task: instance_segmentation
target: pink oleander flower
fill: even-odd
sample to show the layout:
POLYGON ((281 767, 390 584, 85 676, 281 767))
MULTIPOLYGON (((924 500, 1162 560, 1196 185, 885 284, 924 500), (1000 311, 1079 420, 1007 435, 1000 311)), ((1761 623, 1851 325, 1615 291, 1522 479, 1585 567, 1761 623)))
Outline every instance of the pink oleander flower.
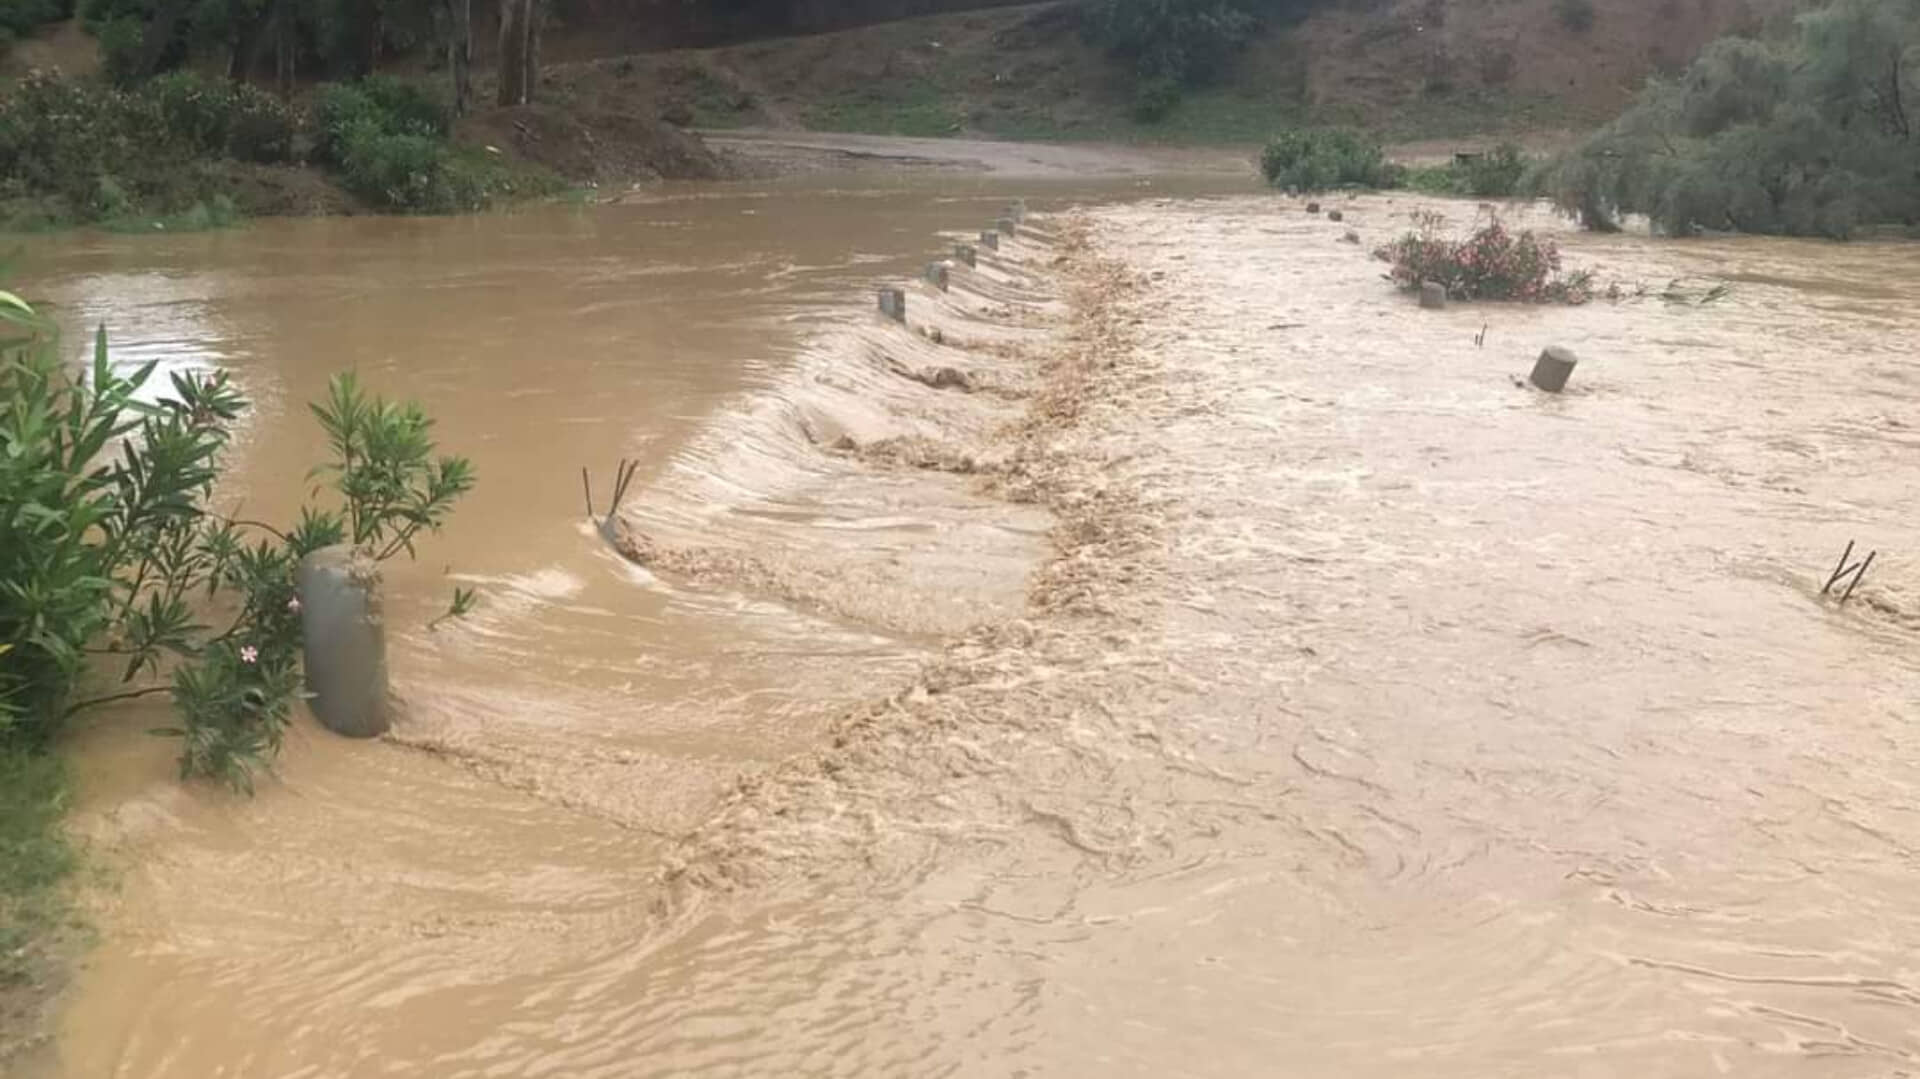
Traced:
POLYGON ((254 646, 248 645, 241 648, 239 653, 241 661, 248 664, 256 663, 258 658, 258 650, 254 646))
POLYGON ((290 598, 287 604, 287 610, 292 613, 296 614, 300 612, 302 606, 298 597, 296 596, 290 598))

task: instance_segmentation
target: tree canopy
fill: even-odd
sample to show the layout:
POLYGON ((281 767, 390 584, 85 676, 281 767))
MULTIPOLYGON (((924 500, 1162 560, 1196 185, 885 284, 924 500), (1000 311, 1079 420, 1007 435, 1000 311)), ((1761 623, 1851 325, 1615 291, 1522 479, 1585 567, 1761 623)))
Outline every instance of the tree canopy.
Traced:
POLYGON ((1920 0, 1834 0, 1797 18, 1790 33, 1777 40, 1728 38, 1713 42, 1678 79, 1652 81, 1623 115, 1550 165, 1538 180, 1543 192, 1597 230, 1617 228, 1623 214, 1644 214, 1657 229, 1675 236, 1717 230, 1843 238, 1862 225, 1920 222, 1920 118, 1912 114, 1920 94, 1920 0))

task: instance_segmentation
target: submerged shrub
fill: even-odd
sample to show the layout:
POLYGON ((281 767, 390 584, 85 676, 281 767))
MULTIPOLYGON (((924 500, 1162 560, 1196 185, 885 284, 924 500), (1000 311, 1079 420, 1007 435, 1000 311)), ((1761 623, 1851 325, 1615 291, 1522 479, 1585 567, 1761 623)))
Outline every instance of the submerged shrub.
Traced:
POLYGON ((1292 129, 1274 138, 1266 147, 1261 158, 1262 173, 1270 184, 1276 187, 1304 192, 1315 192, 1342 186, 1383 187, 1389 177, 1382 147, 1377 140, 1361 132, 1346 128, 1292 129))
POLYGON ((1426 217, 1417 229, 1378 249, 1374 254, 1390 264, 1390 277, 1401 289, 1412 291, 1429 281, 1444 285, 1449 295, 1462 300, 1511 300, 1525 302, 1584 303, 1593 297, 1593 276, 1588 270, 1562 275, 1560 254, 1552 240, 1538 238, 1531 230, 1512 234, 1497 220, 1477 230, 1465 240, 1455 240, 1440 234, 1438 218, 1426 217))

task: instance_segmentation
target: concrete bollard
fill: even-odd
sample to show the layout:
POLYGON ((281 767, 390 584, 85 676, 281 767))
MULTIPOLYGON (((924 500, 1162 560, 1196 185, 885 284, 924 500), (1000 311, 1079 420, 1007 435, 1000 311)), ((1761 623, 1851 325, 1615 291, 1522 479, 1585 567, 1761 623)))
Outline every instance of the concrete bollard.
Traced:
POLYGON ((1543 350, 1537 359, 1529 378, 1533 385, 1547 392, 1558 393, 1563 389, 1578 363, 1576 355, 1569 349, 1559 346, 1550 346, 1543 350))
POLYGON ((1006 215, 1018 223, 1024 222, 1027 212, 1027 208, 1024 199, 1020 199, 1009 205, 1006 215))
POLYGON ((1361 243, 1361 235, 1355 230, 1350 228, 1345 231, 1341 241, 1356 245, 1361 243))
POLYGON ((1339 222, 1343 220, 1343 213, 1338 210, 1329 210, 1326 216, 1328 220, 1332 222, 1339 222))
POLYGON ((999 247, 999 234, 991 230, 981 232, 979 239, 979 245, 984 249, 997 251, 999 247))
POLYGON ((943 261, 936 261, 928 264, 924 272, 925 280, 942 291, 947 291, 949 287, 949 266, 943 261))
POLYGON ((1308 202, 1305 207, 1305 213, 1316 215, 1320 213, 1321 207, 1318 202, 1308 202))
POLYGON ((366 738, 384 734, 391 726, 388 702, 388 679, 378 565, 368 556, 345 544, 315 550, 300 561, 296 571, 296 589, 300 599, 307 685, 313 695, 309 705, 325 728, 347 737, 366 738))
POLYGON ((995 228, 1009 237, 1016 236, 1018 226, 1016 221, 1010 217, 1001 217, 995 221, 995 228))
POLYGON ((880 312, 886 317, 903 324, 906 320, 906 297, 903 289, 891 287, 883 287, 878 290, 878 304, 880 312))
POLYGON ((971 245, 956 244, 953 249, 953 256, 956 261, 971 267, 977 267, 977 249, 971 245))
POLYGON ((1447 294, 1444 286, 1436 282, 1425 281, 1420 284, 1419 304, 1422 308, 1433 309, 1444 309, 1447 304, 1447 294))

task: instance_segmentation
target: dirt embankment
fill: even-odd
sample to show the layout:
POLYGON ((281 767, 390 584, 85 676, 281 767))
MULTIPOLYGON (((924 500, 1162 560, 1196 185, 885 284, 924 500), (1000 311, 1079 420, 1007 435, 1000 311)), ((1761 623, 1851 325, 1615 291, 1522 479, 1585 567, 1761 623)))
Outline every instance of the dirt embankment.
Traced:
POLYGON ((493 149, 545 168, 570 181, 602 186, 672 179, 707 180, 729 178, 740 171, 696 136, 649 114, 573 103, 559 104, 540 103, 512 108, 488 108, 464 118, 455 136, 461 141, 493 149))

